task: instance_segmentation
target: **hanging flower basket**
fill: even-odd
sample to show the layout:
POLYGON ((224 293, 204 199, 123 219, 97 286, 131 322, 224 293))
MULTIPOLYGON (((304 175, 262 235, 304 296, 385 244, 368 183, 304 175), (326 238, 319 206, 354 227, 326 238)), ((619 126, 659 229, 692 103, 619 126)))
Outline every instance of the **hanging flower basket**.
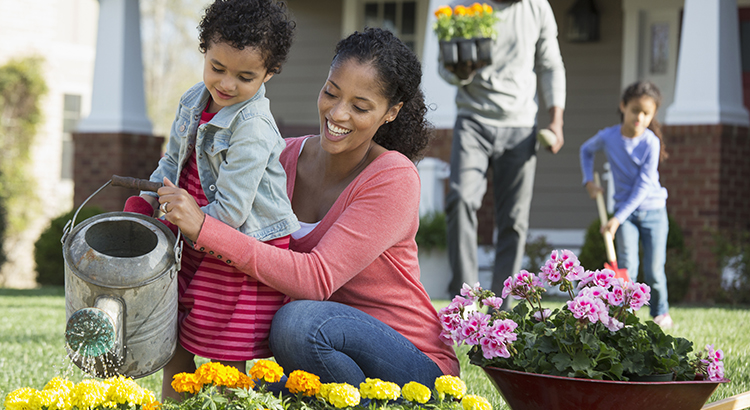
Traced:
POLYGON ((537 374, 485 366, 484 370, 512 410, 577 410, 581 409, 594 410, 666 410, 670 409, 691 410, 699 410, 705 403, 720 384, 730 381, 726 379, 719 381, 704 380, 657 382, 641 382, 586 379, 537 374))

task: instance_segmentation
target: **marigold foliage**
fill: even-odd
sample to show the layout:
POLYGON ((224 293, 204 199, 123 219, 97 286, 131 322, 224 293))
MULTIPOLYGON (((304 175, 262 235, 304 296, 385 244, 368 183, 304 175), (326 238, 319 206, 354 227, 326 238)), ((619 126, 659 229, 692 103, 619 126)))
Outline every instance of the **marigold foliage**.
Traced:
POLYGON ((305 396, 315 396, 320 391, 321 385, 319 376, 300 370, 294 370, 289 376, 285 386, 293 394, 301 393, 305 396))
POLYGON ((262 380, 269 383, 279 382, 284 374, 283 368, 273 361, 265 360, 258 360, 249 371, 249 375, 255 379, 262 380))
POLYGON ((446 394, 452 396, 457 399, 461 399, 466 392, 467 388, 466 384, 458 377, 448 375, 444 375, 437 378, 435 382, 435 387, 442 401, 446 394))
POLYGON ((431 391, 428 387, 417 382, 412 381, 404 385, 402 389, 402 396, 407 400, 416 403, 425 404, 431 397, 431 391))

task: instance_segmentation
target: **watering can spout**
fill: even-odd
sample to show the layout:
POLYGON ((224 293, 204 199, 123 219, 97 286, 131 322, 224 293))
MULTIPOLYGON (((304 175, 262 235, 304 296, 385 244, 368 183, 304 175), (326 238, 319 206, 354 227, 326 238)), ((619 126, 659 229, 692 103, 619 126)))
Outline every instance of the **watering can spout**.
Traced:
POLYGON ((121 366, 124 357, 123 353, 124 345, 123 329, 124 307, 122 300, 116 297, 106 296, 101 296, 96 299, 94 306, 81 309, 72 314, 67 323, 65 334, 66 343, 70 357, 78 366, 92 374, 101 377, 110 377, 119 373, 117 369, 121 366))

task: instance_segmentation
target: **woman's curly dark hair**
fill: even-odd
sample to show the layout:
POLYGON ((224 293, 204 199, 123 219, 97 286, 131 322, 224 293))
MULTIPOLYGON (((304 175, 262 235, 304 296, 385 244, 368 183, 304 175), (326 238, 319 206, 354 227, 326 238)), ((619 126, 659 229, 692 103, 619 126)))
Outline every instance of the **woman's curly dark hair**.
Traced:
POLYGON ((286 61, 293 39, 293 35, 296 24, 288 17, 286 5, 282 2, 274 0, 215 0, 206 10, 199 26, 200 52, 205 53, 213 42, 225 42, 237 49, 241 50, 247 47, 253 47, 258 49, 265 60, 265 68, 270 72, 277 73, 281 72, 281 65, 286 61))
POLYGON ((348 60, 353 59, 362 64, 370 64, 377 70, 383 95, 392 107, 402 101, 403 106, 395 120, 380 127, 373 138, 375 142, 387 149, 400 152, 413 161, 419 159, 430 140, 432 135, 432 127, 425 117, 427 109, 420 86, 422 74, 421 64, 416 56, 405 44, 389 31, 378 28, 367 28, 362 32, 356 32, 339 42, 331 65, 334 66, 348 60))

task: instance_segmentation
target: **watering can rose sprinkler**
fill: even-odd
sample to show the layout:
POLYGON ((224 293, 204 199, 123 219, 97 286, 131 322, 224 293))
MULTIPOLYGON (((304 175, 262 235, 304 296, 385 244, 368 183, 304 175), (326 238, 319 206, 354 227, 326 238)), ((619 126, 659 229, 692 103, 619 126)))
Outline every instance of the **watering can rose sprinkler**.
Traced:
POLYGON ((83 370, 97 377, 108 377, 122 375, 134 378, 144 377, 159 370, 170 360, 176 349, 177 337, 177 273, 180 269, 181 243, 167 226, 151 217, 129 212, 110 212, 94 216, 74 226, 79 211, 92 197, 109 185, 155 191, 162 185, 144 180, 114 176, 83 202, 65 228, 62 239, 65 268, 66 329, 65 333, 66 347, 73 362, 83 370))

